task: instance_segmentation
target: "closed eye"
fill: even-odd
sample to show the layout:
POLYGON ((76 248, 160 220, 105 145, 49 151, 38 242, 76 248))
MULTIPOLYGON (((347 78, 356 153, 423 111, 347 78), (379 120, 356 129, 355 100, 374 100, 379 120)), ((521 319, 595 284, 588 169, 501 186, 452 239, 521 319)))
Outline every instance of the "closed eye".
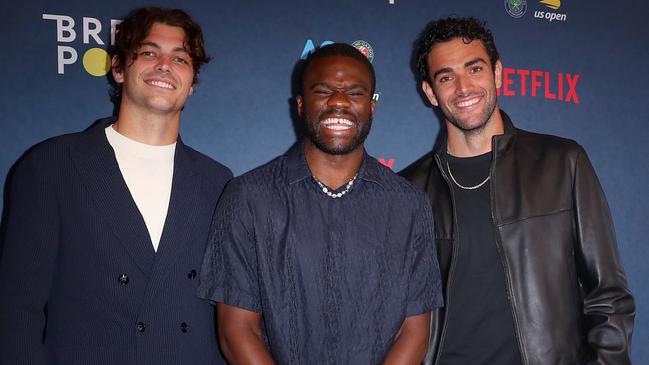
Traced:
POLYGON ((351 91, 347 93, 348 96, 357 97, 363 96, 366 94, 360 91, 351 91))
POLYGON ((312 91, 314 92, 312 93, 319 95, 331 95, 332 93, 331 91, 323 89, 317 89, 312 91))

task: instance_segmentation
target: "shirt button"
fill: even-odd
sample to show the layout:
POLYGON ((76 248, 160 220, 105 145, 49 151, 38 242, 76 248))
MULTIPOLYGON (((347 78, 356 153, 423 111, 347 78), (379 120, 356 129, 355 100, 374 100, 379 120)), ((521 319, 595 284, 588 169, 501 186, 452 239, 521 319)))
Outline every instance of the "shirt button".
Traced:
POLYGON ((180 324, 180 326, 181 332, 186 333, 188 331, 188 327, 187 323, 184 322, 180 324))
POLYGON ((129 279, 128 275, 124 274, 123 274, 118 277, 118 282, 123 286, 128 284, 129 283, 129 279))
POLYGON ((136 328, 138 332, 144 332, 146 328, 145 324, 142 322, 138 322, 136 328))
POLYGON ((188 278, 191 280, 192 280, 196 277, 197 273, 196 270, 192 269, 188 274, 188 278))

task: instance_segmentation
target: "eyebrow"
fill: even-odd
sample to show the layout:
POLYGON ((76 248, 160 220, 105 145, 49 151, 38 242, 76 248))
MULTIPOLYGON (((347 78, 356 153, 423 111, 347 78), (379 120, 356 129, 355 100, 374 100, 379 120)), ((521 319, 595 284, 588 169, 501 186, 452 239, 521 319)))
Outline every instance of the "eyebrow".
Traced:
MULTIPOLYGON (((140 47, 147 46, 149 46, 157 49, 161 49, 160 45, 157 44, 157 43, 149 41, 145 41, 141 43, 140 47)), ((188 53, 188 51, 183 47, 177 47, 172 50, 175 52, 183 52, 188 53)))
MULTIPOLYGON (((483 58, 479 57, 476 58, 471 60, 464 63, 464 68, 466 68, 479 63, 483 63, 486 64, 486 62, 483 58)), ((435 79, 438 75, 444 73, 451 72, 454 70, 450 67, 446 67, 438 70, 433 74, 432 79, 435 79)))

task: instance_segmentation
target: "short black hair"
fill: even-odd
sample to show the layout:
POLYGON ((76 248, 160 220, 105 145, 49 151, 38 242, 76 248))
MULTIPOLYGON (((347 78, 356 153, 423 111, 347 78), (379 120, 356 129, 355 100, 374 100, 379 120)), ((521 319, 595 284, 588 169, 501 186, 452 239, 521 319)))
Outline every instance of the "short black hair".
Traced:
POLYGON ((299 87, 299 94, 303 94, 303 81, 307 71, 313 61, 326 57, 337 56, 349 57, 357 60, 364 64, 370 73, 371 77, 372 85, 371 93, 374 94, 376 87, 376 79, 374 67, 366 56, 355 47, 346 43, 333 43, 317 48, 308 55, 301 68, 299 87))
POLYGON ((490 30, 486 28, 486 22, 478 20, 477 18, 471 17, 460 18, 456 17, 450 17, 432 21, 428 24, 415 43, 416 54, 415 59, 415 66, 421 81, 426 81, 431 82, 430 78, 427 59, 431 49, 435 44, 449 41, 456 38, 461 38, 465 43, 469 43, 474 40, 478 40, 482 43, 486 50, 493 69, 499 59, 499 55, 494 42, 493 36, 490 30))

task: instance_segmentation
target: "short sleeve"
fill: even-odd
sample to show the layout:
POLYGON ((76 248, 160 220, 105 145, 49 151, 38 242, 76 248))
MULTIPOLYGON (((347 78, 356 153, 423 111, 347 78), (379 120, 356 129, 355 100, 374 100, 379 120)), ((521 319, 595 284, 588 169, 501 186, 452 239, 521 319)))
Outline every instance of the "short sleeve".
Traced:
POLYGON ((410 235, 412 252, 412 268, 408 288, 408 300, 406 312, 406 316, 412 316, 428 312, 443 306, 443 300, 441 286, 441 280, 438 262, 436 256, 436 252, 433 225, 433 217, 431 208, 429 203, 423 193, 418 198, 418 208, 414 218, 413 230, 410 235))
POLYGON ((226 187, 220 199, 213 217, 208 241, 201 269, 198 296, 214 303, 218 302, 256 312, 260 312, 261 308, 257 270, 256 247, 253 226, 252 216, 243 187, 238 179, 233 179, 226 187))

